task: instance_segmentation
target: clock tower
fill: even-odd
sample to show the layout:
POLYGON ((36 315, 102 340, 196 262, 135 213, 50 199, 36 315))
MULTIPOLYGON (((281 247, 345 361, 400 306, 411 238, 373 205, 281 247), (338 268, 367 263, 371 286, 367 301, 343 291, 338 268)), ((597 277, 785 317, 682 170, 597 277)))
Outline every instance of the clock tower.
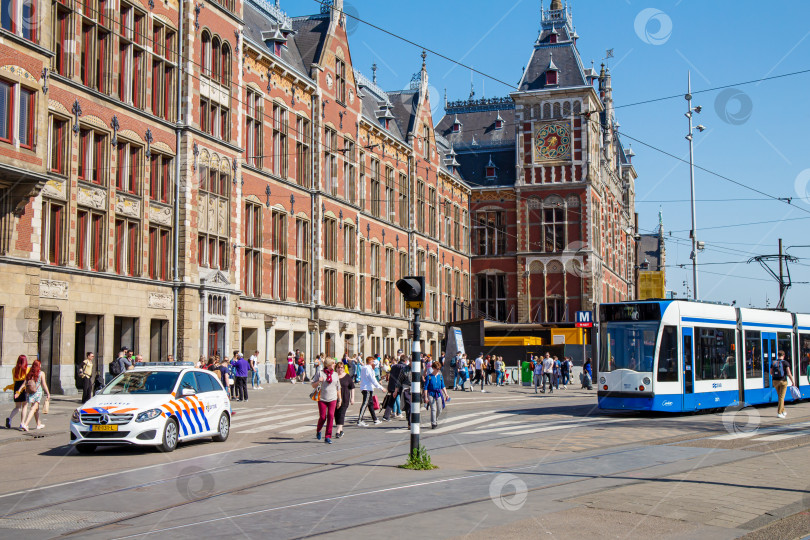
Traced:
POLYGON ((553 323, 573 326, 575 310, 594 310, 599 303, 633 299, 637 225, 634 210, 635 171, 616 131, 610 70, 603 65, 600 71, 583 64, 569 3, 553 0, 547 10, 541 6, 541 28, 517 90, 504 100, 492 99, 451 102, 437 129, 452 144, 462 177, 474 186, 471 205, 473 228, 473 270, 479 282, 474 286, 476 307, 485 317, 516 323, 553 323), (497 118, 506 118, 502 128, 498 128, 497 118))

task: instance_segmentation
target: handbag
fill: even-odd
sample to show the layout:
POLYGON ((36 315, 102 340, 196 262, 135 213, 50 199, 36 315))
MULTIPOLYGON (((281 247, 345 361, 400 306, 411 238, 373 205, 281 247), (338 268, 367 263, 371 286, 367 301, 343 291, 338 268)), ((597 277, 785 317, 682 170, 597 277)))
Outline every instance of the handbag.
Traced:
MULTIPOLYGON (((390 393, 387 393, 384 397, 382 403, 380 404, 380 408, 383 409, 387 408, 392 405, 391 401, 391 397, 390 393)), ((376 396, 373 396, 374 399, 376 399, 376 396)))
POLYGON ((49 406, 50 400, 47 398, 46 398, 43 405, 43 414, 49 414, 49 406))
POLYGON ((318 387, 313 390, 309 396, 311 400, 316 401, 320 401, 320 397, 321 389, 320 384, 318 387))
POLYGON ((375 411, 380 410, 380 404, 378 399, 376 395, 373 395, 372 398, 372 405, 375 411))
POLYGON ((800 400, 802 396, 801 391, 798 387, 794 386, 790 386, 789 389, 793 400, 800 400))

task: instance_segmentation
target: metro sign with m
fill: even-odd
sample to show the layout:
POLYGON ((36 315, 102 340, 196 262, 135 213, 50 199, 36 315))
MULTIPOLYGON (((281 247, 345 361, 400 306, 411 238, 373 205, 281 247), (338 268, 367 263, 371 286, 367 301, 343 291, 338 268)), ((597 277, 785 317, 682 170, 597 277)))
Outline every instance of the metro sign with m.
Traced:
POLYGON ((575 321, 575 327, 580 328, 589 328, 593 327, 593 319, 591 311, 577 311, 575 321))

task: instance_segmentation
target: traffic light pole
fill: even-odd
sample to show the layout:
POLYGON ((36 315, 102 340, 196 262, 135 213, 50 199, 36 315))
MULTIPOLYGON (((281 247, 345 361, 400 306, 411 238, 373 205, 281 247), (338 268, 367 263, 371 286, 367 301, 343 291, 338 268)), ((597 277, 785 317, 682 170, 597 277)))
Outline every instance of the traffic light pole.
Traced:
POLYGON ((412 455, 414 450, 418 450, 420 443, 420 422, 421 400, 421 364, 420 337, 420 309, 414 309, 412 351, 411 378, 411 409, 410 413, 411 435, 410 450, 412 455))

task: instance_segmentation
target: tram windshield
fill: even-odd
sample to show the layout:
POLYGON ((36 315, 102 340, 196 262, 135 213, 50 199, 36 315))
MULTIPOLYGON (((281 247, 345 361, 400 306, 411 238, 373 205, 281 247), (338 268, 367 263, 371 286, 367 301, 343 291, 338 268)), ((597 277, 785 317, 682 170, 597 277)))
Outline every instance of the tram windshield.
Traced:
POLYGON ((636 323, 608 323, 603 325, 600 346, 601 350, 599 372, 608 372, 623 369, 639 372, 652 372, 657 335, 659 328, 659 322, 640 322, 636 323))

